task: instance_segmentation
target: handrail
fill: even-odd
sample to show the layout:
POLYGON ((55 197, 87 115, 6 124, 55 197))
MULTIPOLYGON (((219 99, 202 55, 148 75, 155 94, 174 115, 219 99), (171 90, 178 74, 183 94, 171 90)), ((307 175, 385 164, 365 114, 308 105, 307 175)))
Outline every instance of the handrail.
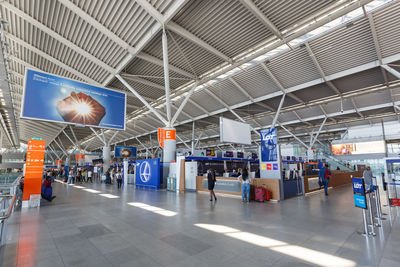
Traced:
POLYGON ((14 206, 17 195, 18 194, 14 194, 12 202, 10 206, 6 215, 0 216, 0 221, 2 221, 6 219, 8 219, 11 214, 13 207, 14 206))

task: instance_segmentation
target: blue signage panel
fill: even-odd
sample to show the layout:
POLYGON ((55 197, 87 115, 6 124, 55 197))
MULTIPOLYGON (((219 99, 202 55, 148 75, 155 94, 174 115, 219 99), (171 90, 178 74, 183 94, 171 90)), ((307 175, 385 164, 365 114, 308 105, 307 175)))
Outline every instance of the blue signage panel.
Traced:
POLYGON ((278 160, 277 145, 278 141, 276 128, 272 128, 268 129, 265 129, 260 131, 261 143, 261 161, 264 162, 269 162, 276 161, 278 160))
POLYGON ((138 160, 136 162, 136 169, 135 173, 136 173, 135 181, 136 185, 139 185, 153 187, 158 189, 160 187, 161 169, 160 161, 159 157, 154 159, 138 160))
POLYGON ((366 200, 366 199, 365 195, 360 195, 354 194, 354 200, 355 206, 360 208, 367 209, 366 200))
POLYGON ((366 199, 365 190, 365 186, 364 179, 362 178, 352 178, 352 184, 353 188, 354 200, 355 206, 360 208, 367 209, 366 199))
POLYGON ((136 147, 124 146, 115 146, 115 157, 124 158, 135 158, 136 156, 136 151, 137 151, 136 147))
POLYGON ((42 72, 27 69, 25 75, 24 92, 23 96, 21 118, 58 122, 72 124, 84 125, 121 130, 125 130, 126 94, 76 81, 42 72))

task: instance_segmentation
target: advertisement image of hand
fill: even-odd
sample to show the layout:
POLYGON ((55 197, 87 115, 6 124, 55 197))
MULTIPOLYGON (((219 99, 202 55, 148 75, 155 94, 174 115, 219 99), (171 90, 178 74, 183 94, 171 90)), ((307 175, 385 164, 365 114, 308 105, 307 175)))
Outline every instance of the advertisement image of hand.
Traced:
POLYGON ((88 125, 99 125, 106 112, 105 108, 97 101, 91 97, 81 92, 79 93, 71 92, 71 95, 57 102, 57 111, 66 122, 88 125))

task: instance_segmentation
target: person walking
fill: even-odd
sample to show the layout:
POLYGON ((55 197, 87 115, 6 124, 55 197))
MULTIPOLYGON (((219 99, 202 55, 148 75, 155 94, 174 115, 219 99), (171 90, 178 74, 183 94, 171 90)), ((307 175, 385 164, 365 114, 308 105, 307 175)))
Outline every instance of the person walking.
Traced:
POLYGON ((89 169, 87 173, 87 181, 91 180, 89 181, 92 183, 93 183, 92 176, 93 174, 91 169, 89 169))
POLYGON ((246 167, 242 172, 241 170, 241 174, 238 178, 239 182, 240 180, 242 184, 242 202, 245 202, 245 196, 246 194, 246 199, 248 204, 250 200, 250 184, 251 180, 249 177, 248 171, 246 167))
POLYGON ((326 197, 328 194, 328 189, 329 181, 331 177, 331 172, 329 168, 329 165, 327 164, 325 165, 324 180, 324 189, 326 197))
POLYGON ((118 189, 120 189, 122 185, 122 177, 121 170, 119 170, 116 175, 116 180, 118 185, 118 189))
POLYGON ((373 183, 372 177, 373 179, 373 174, 371 170, 370 166, 367 166, 363 173, 363 176, 365 184, 368 189, 370 189, 373 183))
POLYGON ((210 192, 210 201, 214 200, 211 198, 215 197, 214 198, 216 202, 217 200, 214 190, 216 178, 215 177, 215 172, 210 167, 207 172, 208 185, 208 189, 210 192))

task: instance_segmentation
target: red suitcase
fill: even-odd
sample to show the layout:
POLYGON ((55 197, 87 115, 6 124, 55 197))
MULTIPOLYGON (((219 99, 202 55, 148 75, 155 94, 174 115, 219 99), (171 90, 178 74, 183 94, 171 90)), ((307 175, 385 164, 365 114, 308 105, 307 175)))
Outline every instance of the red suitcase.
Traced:
POLYGON ((261 187, 256 187, 255 190, 255 201, 260 202, 264 202, 266 200, 267 196, 267 190, 265 188, 261 187))
POLYGON ((266 190, 266 200, 269 201, 272 197, 272 192, 268 190, 266 190))

